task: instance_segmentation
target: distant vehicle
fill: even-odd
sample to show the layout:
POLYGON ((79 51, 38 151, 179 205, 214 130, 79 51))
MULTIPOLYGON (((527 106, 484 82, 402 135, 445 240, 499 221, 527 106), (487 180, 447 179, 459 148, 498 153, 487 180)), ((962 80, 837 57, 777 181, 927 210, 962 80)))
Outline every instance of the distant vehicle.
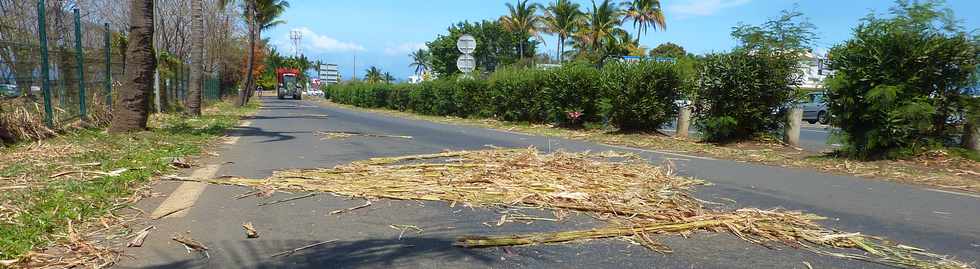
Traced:
POLYGON ((306 92, 306 95, 309 96, 320 97, 324 96, 324 93, 322 91, 318 90, 310 90, 306 92))
POLYGON ((20 91, 18 90, 16 85, 10 84, 0 84, 0 98, 5 98, 16 97, 20 96, 20 91))
POLYGON ((828 124, 830 116, 825 100, 825 92, 812 92, 807 95, 807 99, 801 105, 803 109, 803 114, 802 119, 810 124, 814 124, 818 123, 823 124, 828 124))
POLYGON ((300 73, 299 69, 289 68, 277 68, 276 70, 278 86, 277 87, 277 95, 279 99, 285 99, 287 96, 298 101, 302 99, 302 82, 299 81, 298 77, 300 73))

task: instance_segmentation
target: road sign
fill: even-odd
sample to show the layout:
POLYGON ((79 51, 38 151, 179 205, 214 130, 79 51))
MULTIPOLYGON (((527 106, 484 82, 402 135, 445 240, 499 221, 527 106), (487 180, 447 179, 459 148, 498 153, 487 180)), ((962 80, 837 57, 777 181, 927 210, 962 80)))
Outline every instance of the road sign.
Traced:
POLYGON ((457 66, 461 72, 465 73, 469 73, 474 71, 476 66, 476 60, 473 56, 468 54, 464 54, 459 57, 457 61, 457 66))
POLYGON ((467 34, 460 37, 457 42, 457 46, 460 52, 464 54, 472 54, 475 50, 477 45, 476 40, 473 36, 467 34))

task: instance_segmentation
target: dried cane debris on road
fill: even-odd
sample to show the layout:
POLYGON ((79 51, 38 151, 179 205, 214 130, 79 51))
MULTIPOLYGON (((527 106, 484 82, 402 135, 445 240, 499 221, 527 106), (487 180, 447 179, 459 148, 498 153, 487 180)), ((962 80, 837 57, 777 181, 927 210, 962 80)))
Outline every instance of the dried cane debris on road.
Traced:
MULTIPOLYGON (((655 166, 633 155, 610 152, 597 154, 559 152, 545 155, 532 149, 499 149, 475 151, 455 151, 432 154, 370 159, 332 168, 278 171, 272 177, 260 180, 235 178, 216 179, 211 183, 329 193, 371 199, 385 198, 407 200, 460 202, 478 206, 532 206, 556 210, 573 210, 590 214, 608 223, 608 227, 598 229, 505 236, 461 236, 456 244, 463 247, 491 247, 566 242, 579 240, 618 237, 625 238, 659 252, 670 252, 667 247, 655 241, 653 234, 688 234, 695 231, 729 233, 747 241, 768 246, 777 243, 804 249, 820 254, 910 268, 972 268, 967 264, 925 250, 858 233, 846 233, 827 228, 817 223, 822 217, 801 212, 781 210, 742 209, 731 211, 708 208, 705 202, 691 196, 693 187, 708 184, 703 181, 674 175, 669 164, 661 167, 655 166)), ((392 226, 404 233, 408 226, 392 226)))

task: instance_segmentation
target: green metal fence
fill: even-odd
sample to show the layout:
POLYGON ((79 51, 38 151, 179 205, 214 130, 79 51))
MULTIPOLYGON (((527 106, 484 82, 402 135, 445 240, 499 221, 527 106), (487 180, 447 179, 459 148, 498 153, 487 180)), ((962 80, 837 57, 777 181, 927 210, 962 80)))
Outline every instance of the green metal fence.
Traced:
MULTIPOLYGON (((77 10, 66 11, 46 9, 44 0, 38 0, 35 29, 21 29, 0 25, 4 37, 0 42, 0 75, 0 117, 4 113, 18 113, 43 120, 49 127, 58 126, 78 120, 86 120, 95 115, 109 115, 114 94, 122 87, 126 67, 124 42, 119 42, 125 34, 114 31, 121 27, 112 27, 107 23, 99 23, 84 20, 77 10)), ((189 84, 189 65, 182 61, 173 59, 169 62, 159 64, 157 86, 150 102, 153 111, 175 111, 187 101, 189 84)), ((208 101, 219 100, 222 93, 219 76, 216 72, 207 72, 202 87, 202 98, 208 101)))

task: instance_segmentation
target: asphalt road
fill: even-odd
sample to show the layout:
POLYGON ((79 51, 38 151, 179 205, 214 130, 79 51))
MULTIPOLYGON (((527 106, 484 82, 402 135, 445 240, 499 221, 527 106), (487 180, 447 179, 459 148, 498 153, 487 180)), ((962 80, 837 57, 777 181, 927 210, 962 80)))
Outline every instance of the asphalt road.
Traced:
MULTIPOLYGON (((791 248, 775 250, 751 244, 726 234, 699 233, 690 238, 663 236, 656 238, 673 249, 673 254, 659 254, 617 239, 510 248, 462 249, 450 245, 456 236, 467 234, 504 234, 590 228, 601 224, 583 215, 561 223, 543 222, 485 227, 484 222, 496 223, 501 209, 489 208, 450 207, 446 203, 381 200, 369 207, 349 213, 330 216, 327 212, 363 204, 359 200, 325 194, 270 206, 258 206, 255 198, 235 200, 236 195, 250 191, 244 187, 208 186, 185 216, 165 218, 151 223, 157 227, 142 248, 127 248, 119 268, 563 268, 805 268, 804 261, 818 268, 880 268, 873 264, 822 256, 791 248), (209 247, 210 258, 191 253, 169 239, 172 234, 185 232, 209 247), (279 252, 326 240, 338 240, 286 256, 270 257, 279 252), (262 236, 257 239, 245 239, 240 224, 252 221, 262 236), (424 230, 421 234, 391 229, 392 224, 416 225, 424 230)), ((443 150, 480 149, 488 145, 504 147, 536 147, 541 150, 594 151, 614 150, 635 152, 655 163, 671 159, 683 175, 705 179, 715 184, 698 189, 697 198, 719 202, 737 200, 733 207, 781 208, 804 210, 832 218, 824 223, 838 229, 882 236, 949 255, 976 264, 980 253, 980 197, 934 191, 925 188, 796 169, 780 168, 690 156, 599 145, 591 143, 405 119, 318 105, 311 102, 267 99, 249 127, 239 128, 230 135, 239 137, 236 144, 225 146, 213 163, 221 165, 217 175, 264 177, 279 169, 328 167, 366 158, 439 152, 443 150), (348 131, 411 136, 415 139, 355 137, 343 140, 321 140, 313 131, 348 131)), ((154 187, 156 193, 169 194, 181 183, 163 182, 154 187)), ((151 212, 165 197, 147 198, 138 206, 151 212)), ((300 194, 277 193, 270 200, 292 197, 300 194)), ((548 212, 525 212, 548 217, 548 212)))

